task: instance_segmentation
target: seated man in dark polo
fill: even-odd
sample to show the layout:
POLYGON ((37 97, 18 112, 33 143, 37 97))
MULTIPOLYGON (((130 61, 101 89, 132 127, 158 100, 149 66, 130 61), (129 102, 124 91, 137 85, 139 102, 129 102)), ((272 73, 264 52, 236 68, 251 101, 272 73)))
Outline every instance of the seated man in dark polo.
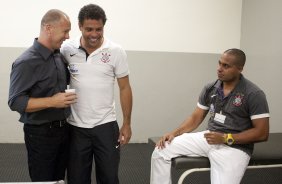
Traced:
POLYGON ((9 99, 8 103, 11 109, 20 113, 20 122, 24 123, 24 137, 28 155, 28 159, 29 173, 32 181, 55 181, 64 180, 67 161, 68 149, 68 126, 66 119, 70 113, 70 105, 75 102, 76 98, 75 93, 64 93, 67 86, 68 76, 68 71, 59 50, 63 41, 69 38, 69 32, 71 28, 71 24, 68 16, 60 10, 53 9, 48 11, 43 17, 41 21, 41 27, 39 37, 35 39, 33 45, 28 49, 13 63, 10 79, 9 99))
POLYGON ((196 156, 208 157, 211 165, 210 179, 212 184, 239 184, 249 163, 250 157, 253 151, 254 143, 268 140, 269 130, 269 109, 265 94, 259 87, 244 77, 242 73, 246 58, 245 53, 239 49, 227 49, 221 56, 218 62, 218 67, 217 71, 218 79, 215 81, 206 85, 203 89, 199 97, 197 106, 190 116, 176 129, 166 134, 157 142, 156 147, 152 155, 151 166, 151 184, 171 184, 170 170, 171 168, 171 159, 182 155, 189 156, 196 156), (193 132, 203 121, 208 114, 209 117, 207 130, 198 132, 193 132))

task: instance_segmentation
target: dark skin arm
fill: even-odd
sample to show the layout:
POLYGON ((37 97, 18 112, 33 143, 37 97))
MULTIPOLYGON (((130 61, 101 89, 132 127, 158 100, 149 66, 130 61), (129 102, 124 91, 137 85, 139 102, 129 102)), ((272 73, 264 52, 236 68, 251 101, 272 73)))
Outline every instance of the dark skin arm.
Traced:
MULTIPOLYGON (((233 137, 235 141, 234 144, 244 144, 260 142, 265 141, 268 139, 269 133, 269 118, 260 118, 258 119, 252 120, 253 128, 247 130, 236 134, 232 134, 233 137)), ((224 133, 214 132, 208 132, 210 133, 206 133, 205 136, 206 139, 209 144, 224 144, 225 142, 224 137, 224 133)))
POLYGON ((205 117, 207 113, 207 111, 197 107, 191 115, 176 129, 171 132, 166 134, 156 143, 156 147, 160 148, 158 149, 163 149, 165 146, 165 142, 166 142, 170 143, 175 137, 180 135, 184 133, 190 132, 194 130, 201 124, 205 117))
POLYGON ((123 116, 123 123, 121 128, 120 129, 119 141, 121 145, 127 144, 128 143, 130 139, 132 134, 131 127, 131 120, 132 102, 132 92, 128 76, 124 77, 117 79, 120 91, 120 99, 123 116))

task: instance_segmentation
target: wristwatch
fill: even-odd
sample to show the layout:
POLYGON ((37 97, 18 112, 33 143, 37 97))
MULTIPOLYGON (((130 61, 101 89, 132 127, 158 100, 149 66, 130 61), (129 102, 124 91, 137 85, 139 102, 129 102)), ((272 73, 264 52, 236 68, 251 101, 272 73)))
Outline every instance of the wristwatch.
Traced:
POLYGON ((232 145, 234 142, 235 141, 234 138, 233 138, 231 133, 228 133, 226 137, 225 135, 225 143, 228 145, 232 145))

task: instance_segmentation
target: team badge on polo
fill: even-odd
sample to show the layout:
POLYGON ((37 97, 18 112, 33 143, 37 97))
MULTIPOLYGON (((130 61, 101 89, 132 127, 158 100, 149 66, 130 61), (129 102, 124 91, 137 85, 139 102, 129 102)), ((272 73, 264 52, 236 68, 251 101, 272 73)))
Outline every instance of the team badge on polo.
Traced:
POLYGON ((102 52, 102 56, 101 61, 104 63, 108 63, 110 61, 110 57, 111 55, 110 54, 106 52, 102 52))
POLYGON ((241 106, 242 105, 242 101, 244 96, 245 95, 241 93, 237 93, 234 98, 233 105, 236 106, 241 106))

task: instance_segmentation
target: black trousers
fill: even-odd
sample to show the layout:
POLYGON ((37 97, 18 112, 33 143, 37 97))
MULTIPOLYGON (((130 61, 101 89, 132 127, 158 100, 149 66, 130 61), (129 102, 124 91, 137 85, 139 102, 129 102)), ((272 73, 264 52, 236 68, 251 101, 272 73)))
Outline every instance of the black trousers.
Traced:
POLYGON ((119 129, 118 125, 116 121, 111 122, 91 128, 83 128, 77 127, 70 125, 70 156, 68 168, 67 173, 68 184, 91 184, 91 177, 93 157, 94 156, 95 165, 96 173, 96 180, 97 184, 119 184, 118 174, 118 170, 120 158, 120 149, 118 140, 119 134, 119 129))
POLYGON ((24 130, 25 144, 27 149, 28 157, 28 164, 30 177, 32 182, 47 181, 57 181, 65 179, 65 175, 68 157, 69 135, 69 125, 65 122, 62 124, 55 124, 51 122, 43 125, 32 125, 24 124, 24 130))

